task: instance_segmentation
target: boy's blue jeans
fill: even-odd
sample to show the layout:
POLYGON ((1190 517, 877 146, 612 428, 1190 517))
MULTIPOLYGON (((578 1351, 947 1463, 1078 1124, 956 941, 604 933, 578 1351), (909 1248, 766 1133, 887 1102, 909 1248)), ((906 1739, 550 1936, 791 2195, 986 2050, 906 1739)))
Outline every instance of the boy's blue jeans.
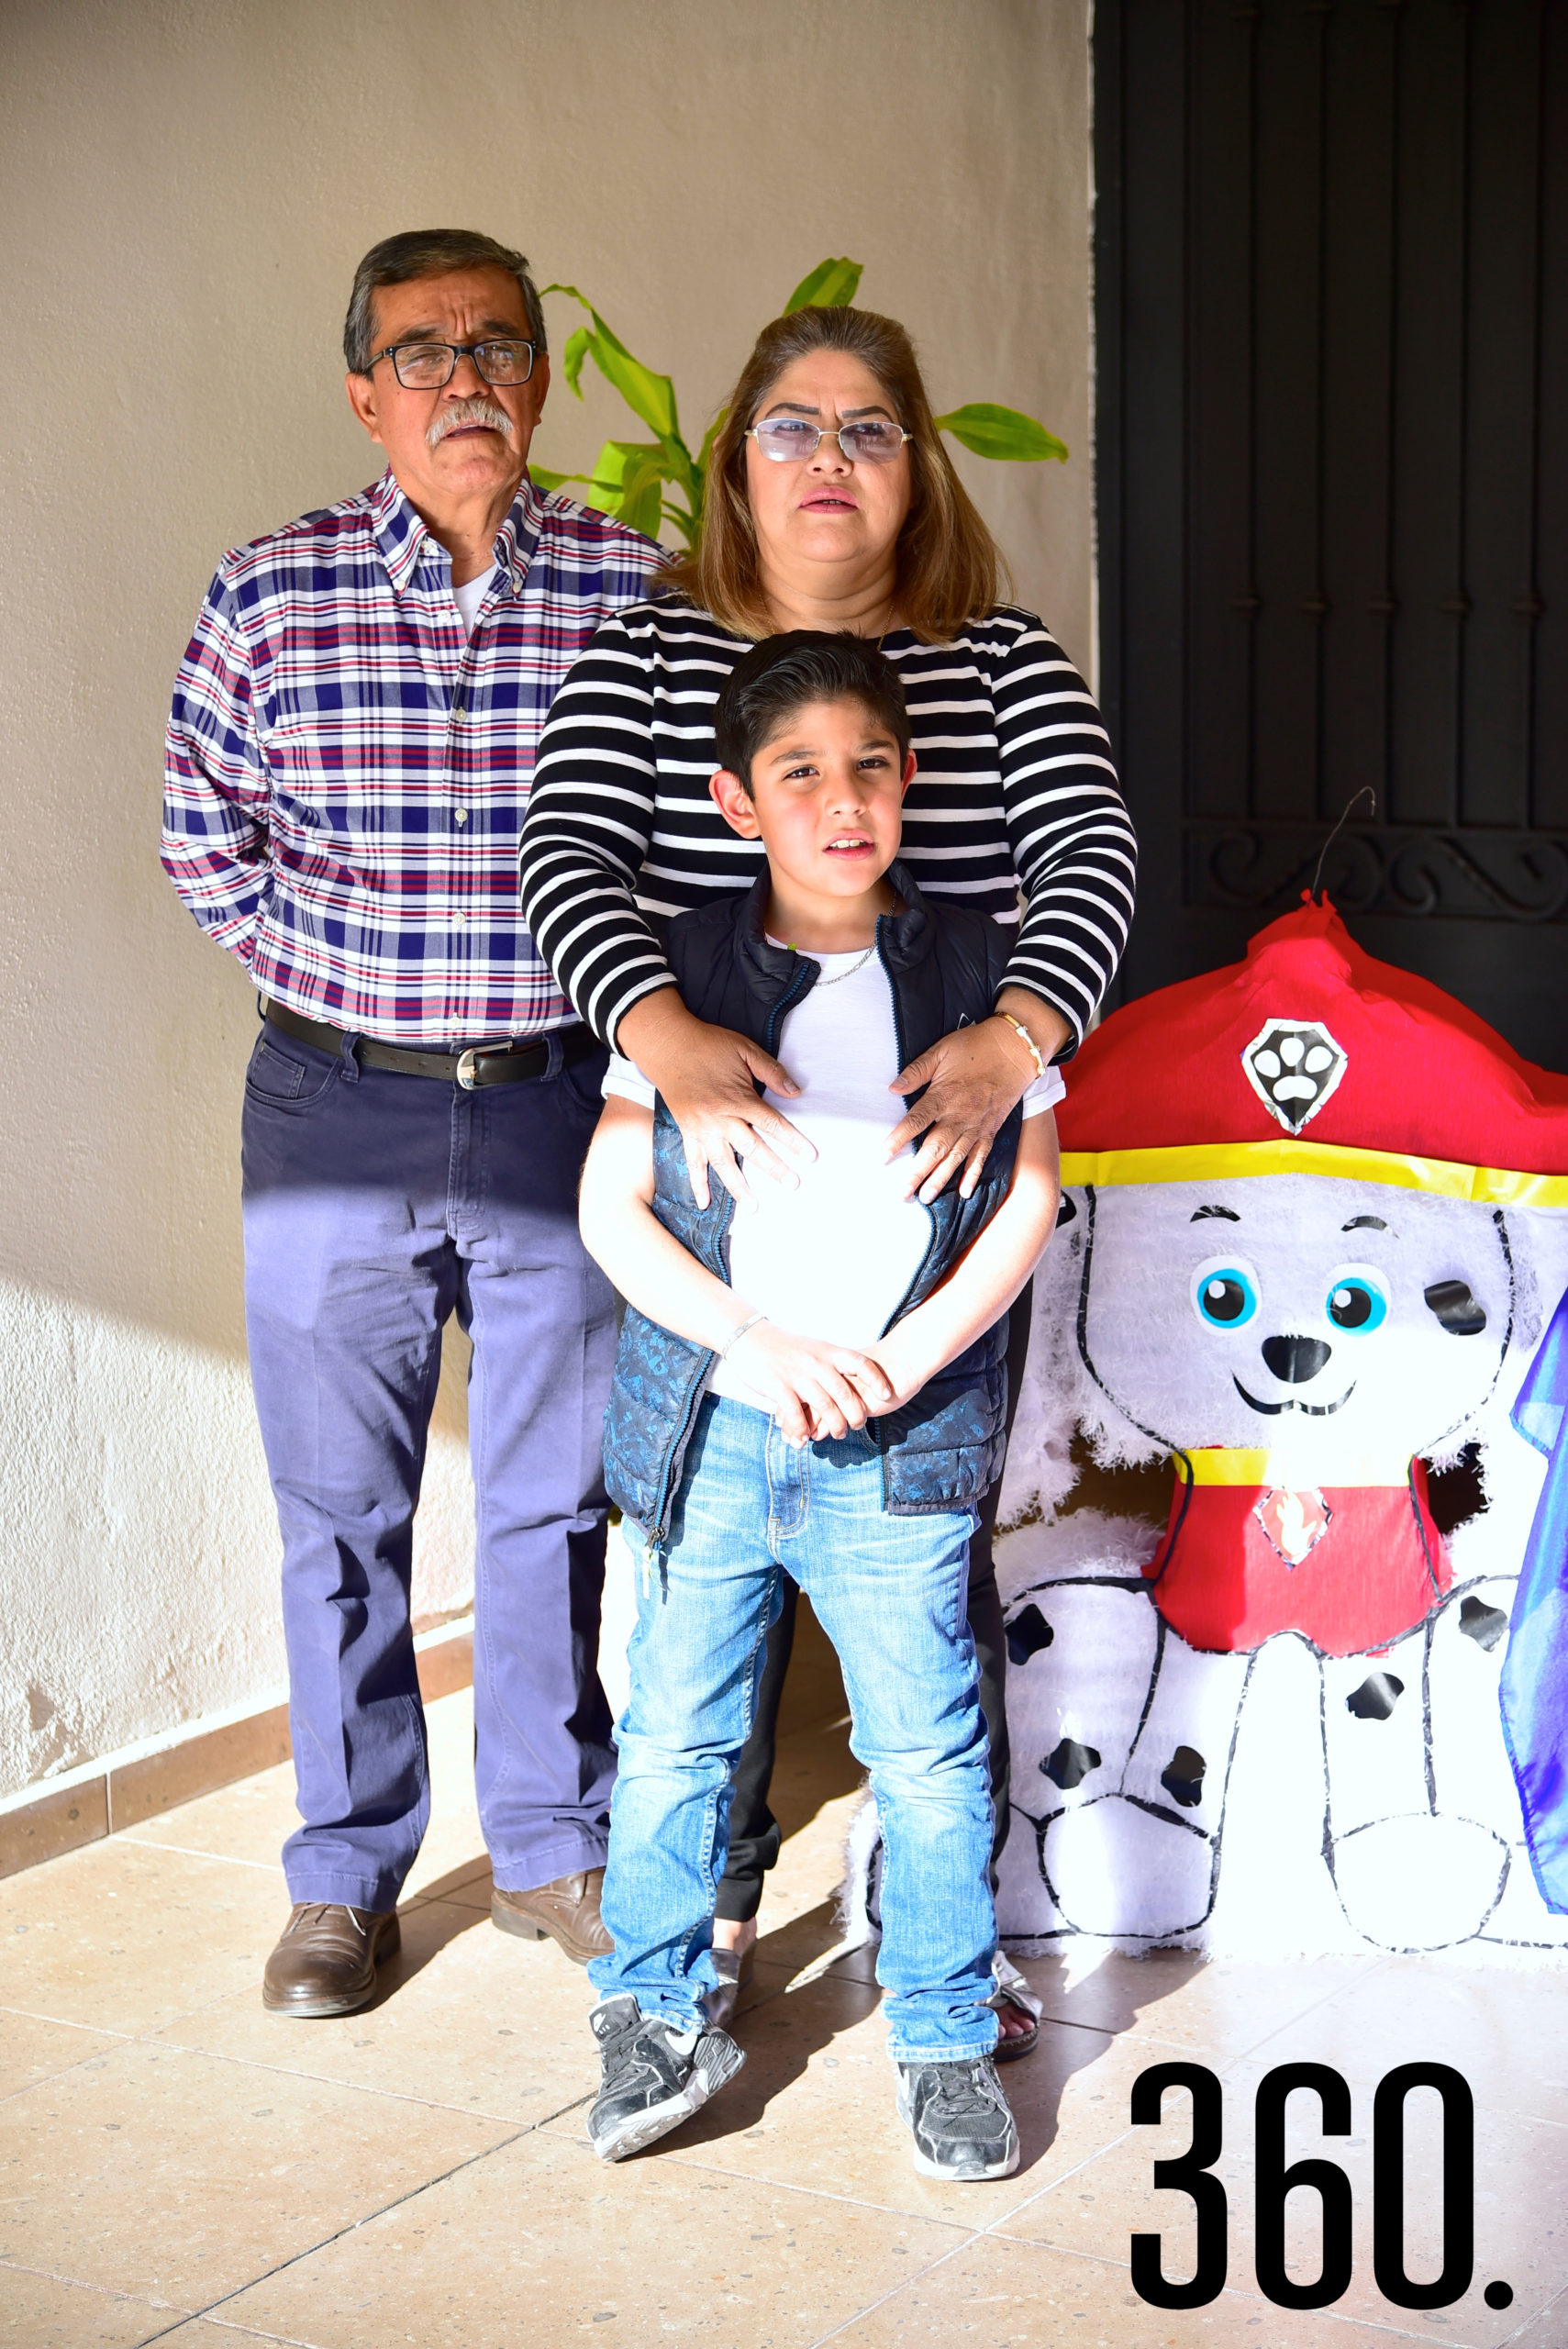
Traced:
POLYGON ((701 1406, 667 1545, 639 1575, 639 1623, 630 1646, 631 1696, 617 1734, 620 1753, 602 1910, 616 1950, 587 1969, 601 1998, 625 1992, 682 2031, 702 2020, 700 2000, 717 1980, 710 1954, 714 1894, 727 1850, 730 1772, 751 1728, 767 1632, 778 1611, 784 1565, 806 1592, 840 1656, 851 1710, 851 1749, 869 1770, 886 1844, 878 1977, 886 1994, 890 2055, 902 2062, 976 2058, 995 2047, 998 2027, 989 1998, 995 1925, 988 1876, 992 1831, 987 1753, 966 1603, 971 1512, 894 1518, 883 1510, 881 1460, 865 1433, 795 1447, 761 1409, 711 1396, 701 1406))

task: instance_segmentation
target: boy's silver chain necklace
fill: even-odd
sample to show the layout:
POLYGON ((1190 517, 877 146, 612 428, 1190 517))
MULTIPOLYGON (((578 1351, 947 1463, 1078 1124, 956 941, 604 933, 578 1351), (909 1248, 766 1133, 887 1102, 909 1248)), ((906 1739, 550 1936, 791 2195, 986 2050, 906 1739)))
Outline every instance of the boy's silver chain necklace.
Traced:
MULTIPOLYGON (((834 985, 854 975, 867 964, 875 950, 875 941, 873 944, 848 968, 829 977, 819 977, 817 984, 819 988, 834 985)), ((792 945, 788 951, 797 952, 801 951, 792 945)))

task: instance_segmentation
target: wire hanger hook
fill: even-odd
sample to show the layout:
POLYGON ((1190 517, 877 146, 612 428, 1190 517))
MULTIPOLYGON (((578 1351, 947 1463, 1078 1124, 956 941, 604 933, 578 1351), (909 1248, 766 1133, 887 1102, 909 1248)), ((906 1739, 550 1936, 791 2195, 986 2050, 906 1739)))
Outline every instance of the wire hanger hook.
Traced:
POLYGON ((1321 874, 1328 852, 1359 800, 1365 796, 1371 803, 1371 816, 1375 818, 1377 807, 1376 793, 1371 785, 1363 785, 1354 793, 1347 802, 1320 852, 1310 892, 1311 901, 1318 906, 1323 902, 1320 885, 1321 874))

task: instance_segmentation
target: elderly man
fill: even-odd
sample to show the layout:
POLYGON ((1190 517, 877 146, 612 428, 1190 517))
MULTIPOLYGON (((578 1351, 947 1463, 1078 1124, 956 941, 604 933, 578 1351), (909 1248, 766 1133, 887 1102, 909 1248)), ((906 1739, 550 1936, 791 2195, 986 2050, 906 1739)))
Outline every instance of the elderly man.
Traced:
POLYGON ((578 1241, 574 1197, 606 1060, 537 955, 518 909, 515 860, 539 733, 557 685, 605 616, 642 594, 662 554, 643 537, 529 483, 525 461, 550 381, 541 309, 523 256, 469 231, 394 236, 360 262, 345 321, 348 400, 388 466, 373 487, 223 558, 178 675, 167 740, 163 864, 199 924, 241 962, 259 991, 262 1022, 246 1075, 242 1155, 248 1329, 254 1390, 278 1512, 300 1828, 284 1851, 293 1912, 264 1972, 263 2004, 282 2015, 340 2015, 373 1997, 377 1962, 398 1947, 397 1899, 428 1819, 427 1750, 409 1620, 412 1531, 447 1316, 472 1336, 471 1449, 477 1495, 474 1688, 478 1807, 495 1872, 494 1921, 529 1938, 549 1933, 579 1962, 608 1946, 597 1909, 615 1757, 595 1660, 606 1531, 598 1444, 616 1336, 612 1292, 578 1241))

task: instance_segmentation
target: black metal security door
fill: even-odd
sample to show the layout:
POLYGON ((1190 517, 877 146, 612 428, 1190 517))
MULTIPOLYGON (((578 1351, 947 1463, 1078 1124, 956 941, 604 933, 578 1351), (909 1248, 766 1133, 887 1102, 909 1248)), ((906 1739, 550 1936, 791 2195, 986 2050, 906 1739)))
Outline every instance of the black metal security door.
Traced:
POLYGON ((1143 845, 1140 910, 1122 983, 1129 996, 1237 957, 1262 921, 1296 904, 1346 802, 1370 785, 1326 858, 1322 880, 1364 947, 1447 986, 1535 1060, 1568 1066, 1568 0, 1098 0, 1095 17, 1099 495, 1104 700, 1143 845))

